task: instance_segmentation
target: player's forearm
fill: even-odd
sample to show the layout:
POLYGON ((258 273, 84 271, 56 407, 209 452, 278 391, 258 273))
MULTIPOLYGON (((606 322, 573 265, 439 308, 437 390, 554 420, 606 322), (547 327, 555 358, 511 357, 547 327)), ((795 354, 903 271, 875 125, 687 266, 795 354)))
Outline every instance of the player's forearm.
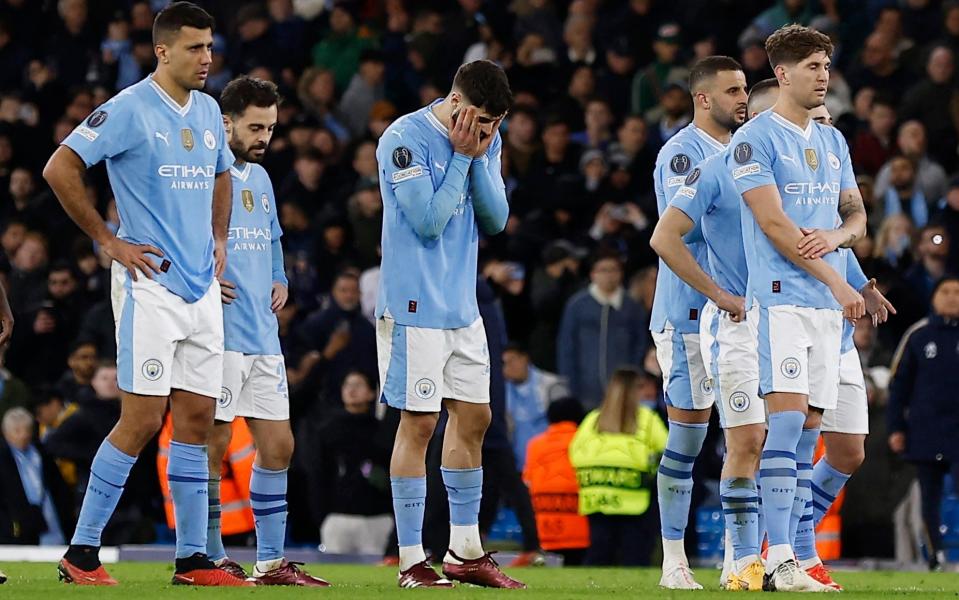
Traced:
POLYGON ((838 210, 843 223, 838 229, 843 233, 841 247, 850 248, 866 234, 867 217, 861 196, 857 190, 847 190, 841 196, 838 210))
POLYGON ((74 151, 61 145, 50 158, 43 171, 43 176, 68 215, 84 233, 101 245, 105 244, 114 237, 99 213, 87 197, 84 181, 85 165, 74 151))
POLYGON ((837 271, 821 259, 804 259, 798 250, 798 244, 803 236, 798 227, 783 214, 762 219, 757 216, 757 220, 763 232, 780 254, 824 284, 831 287, 842 279, 837 271))
POLYGON ((471 195, 477 222, 481 230, 488 235, 496 235, 504 230, 508 217, 509 209, 504 186, 500 177, 498 184, 494 179, 485 160, 474 160, 471 167, 469 177, 471 195))
POLYGON ((396 198, 404 214, 419 237, 425 240, 435 240, 440 237, 460 202, 467 184, 467 179, 471 158, 457 153, 451 159, 443 182, 435 192, 432 191, 432 185, 427 178, 419 178, 406 182, 396 188, 396 198), (424 196, 429 198, 423 202, 424 196))
POLYGON ((229 170, 216 174, 213 193, 213 204, 212 208, 213 216, 213 233, 215 241, 219 243, 224 243, 227 241, 228 231, 232 208, 232 182, 229 170))
POLYGON ((650 240, 650 246, 676 275, 686 283, 714 302, 718 300, 719 296, 723 290, 701 267, 682 239, 685 232, 667 217, 661 220, 657 225, 650 240))
POLYGON ((272 272, 272 282, 279 283, 288 286, 288 280, 285 273, 283 252, 280 238, 272 239, 271 246, 272 272))

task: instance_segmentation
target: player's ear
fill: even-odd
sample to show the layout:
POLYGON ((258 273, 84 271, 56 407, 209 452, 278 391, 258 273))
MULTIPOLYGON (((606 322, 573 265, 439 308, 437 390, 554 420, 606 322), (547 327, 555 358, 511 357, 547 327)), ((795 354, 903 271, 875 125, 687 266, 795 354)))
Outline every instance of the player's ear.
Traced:
POLYGON ((780 85, 789 85, 789 80, 786 68, 782 65, 777 65, 774 70, 774 73, 780 85))
POLYGON ((162 43, 157 43, 154 48, 155 55, 159 63, 169 64, 169 59, 167 55, 167 46, 162 43))
POLYGON ((233 127, 233 122, 230 116, 223 114, 223 120, 224 126, 227 137, 232 137, 233 127))

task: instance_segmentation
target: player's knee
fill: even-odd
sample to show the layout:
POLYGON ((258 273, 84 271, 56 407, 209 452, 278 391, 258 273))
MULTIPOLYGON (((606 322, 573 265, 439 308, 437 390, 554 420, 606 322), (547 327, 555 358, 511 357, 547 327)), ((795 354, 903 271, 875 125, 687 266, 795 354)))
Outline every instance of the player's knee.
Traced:
POLYGON ((405 440, 416 444, 424 446, 428 444, 434 432, 439 415, 427 414, 405 417, 402 423, 400 434, 405 440))
POLYGON ((291 432, 285 432, 287 433, 272 435, 268 445, 263 448, 264 458, 268 459, 270 464, 270 468, 279 469, 285 468, 289 466, 293 453, 295 444, 293 436, 291 432))
POLYGON ((745 427, 740 431, 736 432, 735 436, 731 435, 727 435, 727 444, 728 460, 736 462, 745 465, 756 463, 761 453, 765 438, 765 432, 760 428, 745 427))
POLYGON ((481 443, 490 424, 491 420, 491 412, 488 405, 482 405, 471 411, 468 419, 460 418, 457 419, 458 434, 462 437, 471 441, 481 443))
POLYGON ((842 453, 837 453, 837 455, 829 455, 825 458, 830 466, 843 473, 852 474, 861 466, 865 459, 865 452, 863 446, 852 446, 848 448, 844 448, 842 453))

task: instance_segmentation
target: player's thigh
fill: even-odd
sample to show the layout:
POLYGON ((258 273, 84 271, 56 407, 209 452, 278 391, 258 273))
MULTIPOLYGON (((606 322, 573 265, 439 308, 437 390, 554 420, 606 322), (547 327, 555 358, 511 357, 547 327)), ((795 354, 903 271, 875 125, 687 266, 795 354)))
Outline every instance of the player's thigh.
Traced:
POLYGON ((817 333, 807 331, 808 321, 803 314, 808 308, 782 305, 782 306, 760 307, 758 313, 757 345, 760 383, 760 393, 764 396, 775 393, 809 395, 809 363, 808 359, 811 336, 817 333))
POLYGON ((824 411, 821 429, 823 433, 837 433, 867 435, 869 431, 868 404, 866 388, 858 351, 854 348, 841 354, 839 368, 839 380, 837 405, 835 409, 824 411))
POLYGON ((735 428, 748 425, 757 425, 766 423, 766 413, 765 404, 759 396, 759 369, 756 342, 751 329, 746 322, 735 323, 727 317, 721 320, 717 329, 717 341, 714 353, 716 357, 716 376, 713 385, 722 428, 735 428))
POLYGON ((445 391, 443 385, 443 370, 449 355, 443 330, 405 326, 385 317, 378 320, 376 326, 378 359, 381 381, 381 400, 391 407, 411 412, 440 413, 445 391))
POLYGON ((174 356, 172 387, 212 398, 218 398, 222 390, 224 342, 222 309, 219 284, 214 280, 204 296, 189 306, 192 329, 187 337, 178 343, 174 356))
POLYGON ((239 399, 249 372, 246 356, 242 352, 225 351, 223 355, 223 369, 221 390, 217 400, 215 411, 215 420, 219 422, 230 423, 238 416, 239 399))
POLYGON ((443 371, 444 397, 464 403, 481 404, 488 404, 490 400, 490 359, 486 334, 482 319, 478 317, 473 323, 466 327, 444 331, 446 344, 450 354, 443 371))
POLYGON ((187 303, 156 282, 141 275, 136 282, 132 280, 125 269, 114 262, 111 273, 111 298, 115 317, 117 352, 117 376, 119 388, 125 392, 141 396, 168 396, 171 389, 174 357, 178 341, 188 334, 190 329, 189 316, 186 311, 187 303))
POLYGON ((683 410, 703 410, 711 408, 713 401, 711 384, 703 360, 698 333, 684 333, 674 330, 666 330, 671 333, 667 343, 664 338, 657 347, 657 355, 669 353, 667 361, 669 368, 668 374, 664 370, 664 384, 667 406, 683 410))
POLYGON ((239 416, 271 421, 288 421, 290 412, 284 359, 282 355, 246 355, 249 366, 249 374, 244 383, 240 394, 237 412, 239 416))
POLYGON ((840 383, 840 370, 842 327, 842 316, 839 310, 816 309, 806 313, 807 324, 806 328, 810 335, 816 334, 809 352, 809 405, 824 411, 837 409, 840 383))

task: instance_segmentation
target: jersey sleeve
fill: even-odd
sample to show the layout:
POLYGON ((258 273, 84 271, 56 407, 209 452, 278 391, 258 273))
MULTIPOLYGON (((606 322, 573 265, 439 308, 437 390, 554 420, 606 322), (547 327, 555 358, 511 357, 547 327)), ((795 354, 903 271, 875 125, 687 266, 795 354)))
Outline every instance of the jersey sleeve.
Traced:
POLYGON ((852 250, 845 249, 847 263, 846 266, 846 280, 848 284, 858 291, 861 290, 868 283, 868 279, 864 273, 859 263, 855 254, 852 250))
POLYGON ((62 143, 78 154, 88 167, 92 166, 106 159, 115 157, 136 146, 142 142, 135 133, 135 111, 133 94, 120 94, 96 109, 67 136, 62 143))
POLYGON ((735 134, 732 143, 732 149, 727 156, 727 166, 734 180, 736 187, 740 194, 762 186, 776 184, 772 166, 772 153, 767 140, 763 136, 757 135, 757 127, 749 127, 747 131, 742 129, 735 134))
POLYGON ((220 120, 213 130, 217 132, 218 153, 217 158, 216 173, 221 173, 229 169, 235 162, 235 158, 229 147, 225 127, 220 120))
POLYGON ((694 149, 677 142, 671 142, 662 150, 656 172, 656 188, 661 192, 663 201, 661 209, 664 210, 676 193, 685 183, 699 159, 694 149))
POLYGON ((841 167, 841 171, 840 190, 858 189, 858 186, 853 168, 849 150, 846 142, 840 134, 836 131, 836 137, 838 141, 837 147, 839 152, 838 158, 840 159, 841 167))

